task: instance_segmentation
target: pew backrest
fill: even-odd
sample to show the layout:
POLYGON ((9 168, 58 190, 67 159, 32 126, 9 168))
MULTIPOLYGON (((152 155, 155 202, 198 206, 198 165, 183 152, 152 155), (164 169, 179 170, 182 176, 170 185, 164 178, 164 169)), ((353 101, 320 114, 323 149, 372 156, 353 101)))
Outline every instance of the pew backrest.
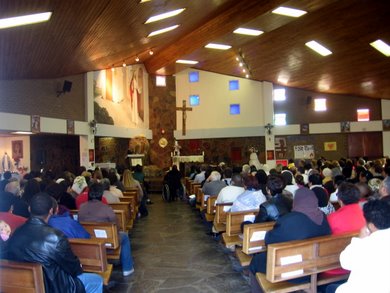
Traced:
POLYGON ((210 214, 215 214, 216 212, 216 210, 215 203, 218 196, 216 195, 212 195, 214 196, 210 196, 207 198, 206 209, 206 213, 212 215, 210 214))
POLYGON ((241 233, 241 226, 242 222, 247 221, 254 221, 256 215, 257 215, 259 211, 257 208, 256 210, 252 210, 235 212, 228 212, 226 215, 226 233, 228 236, 232 236, 237 235, 241 233))
POLYGON ((106 250, 104 241, 96 239, 77 239, 73 238, 69 240, 70 245, 73 252, 79 259, 83 267, 83 270, 90 272, 103 272, 107 270, 107 261, 106 250))
POLYGON ((88 231, 91 236, 92 239, 99 239, 104 241, 105 245, 106 248, 111 249, 116 249, 120 247, 118 232, 116 224, 112 223, 102 222, 80 222, 83 227, 88 231))
POLYGON ((243 237, 243 244, 242 251, 248 255, 261 252, 266 250, 265 240, 265 236, 266 232, 273 229, 275 222, 266 222, 264 223, 259 223, 249 224, 244 226, 243 237))
POLYGON ((267 280, 273 283, 310 275, 312 276, 311 284, 312 288, 316 288, 316 278, 317 274, 328 270, 339 268, 340 266, 339 258, 340 254, 351 241, 351 238, 358 235, 355 232, 342 235, 331 235, 295 241, 267 245, 267 269, 266 276, 267 280))
POLYGON ((221 224, 226 223, 226 216, 228 211, 229 211, 233 204, 233 202, 228 202, 230 203, 224 203, 216 204, 216 210, 215 221, 217 224, 221 224))
POLYGON ((30 263, 20 262, 5 260, 0 260, 0 292, 5 293, 11 293, 15 292, 24 293, 45 293, 43 270, 41 265, 37 263, 30 263))

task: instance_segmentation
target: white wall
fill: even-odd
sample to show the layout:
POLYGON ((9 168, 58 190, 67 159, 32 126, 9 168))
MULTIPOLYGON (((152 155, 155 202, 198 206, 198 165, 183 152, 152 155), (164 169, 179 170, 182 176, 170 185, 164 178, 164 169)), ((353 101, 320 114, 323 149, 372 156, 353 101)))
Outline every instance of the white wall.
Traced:
POLYGON ((199 106, 194 106, 191 112, 187 112, 187 119, 186 123, 187 135, 184 137, 181 136, 182 124, 182 112, 177 110, 177 130, 174 137, 184 139, 197 137, 203 133, 207 136, 212 135, 215 137, 232 137, 250 135, 261 135, 264 130, 258 128, 264 125, 262 86, 262 82, 255 81, 247 79, 228 76, 209 72, 188 69, 176 74, 176 105, 181 107, 183 99, 187 101, 187 107, 189 107, 189 96, 195 94, 200 96, 200 102, 199 106), (188 73, 192 71, 199 71, 199 83, 189 83, 188 73), (240 115, 230 115, 230 104, 240 104, 240 115), (229 91, 229 80, 239 80, 239 90, 229 91))

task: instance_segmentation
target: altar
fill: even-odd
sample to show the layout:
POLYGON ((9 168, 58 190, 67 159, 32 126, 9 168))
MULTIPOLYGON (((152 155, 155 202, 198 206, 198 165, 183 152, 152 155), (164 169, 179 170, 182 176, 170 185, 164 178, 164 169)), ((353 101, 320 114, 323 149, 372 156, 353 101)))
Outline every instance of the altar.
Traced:
POLYGON ((184 174, 185 170, 185 163, 203 163, 204 161, 204 153, 201 154, 203 155, 198 155, 180 156, 172 156, 172 160, 173 164, 177 166, 180 171, 184 174))

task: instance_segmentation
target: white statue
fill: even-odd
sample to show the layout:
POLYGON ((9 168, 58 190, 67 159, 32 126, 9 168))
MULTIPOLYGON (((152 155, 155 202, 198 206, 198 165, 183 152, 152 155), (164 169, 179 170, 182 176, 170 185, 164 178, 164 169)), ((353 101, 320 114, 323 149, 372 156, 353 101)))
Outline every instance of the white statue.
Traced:
POLYGON ((249 166, 255 166, 257 170, 259 170, 263 167, 262 166, 258 158, 257 153, 257 149, 253 147, 249 148, 250 154, 249 166))
POLYGON ((180 156, 180 151, 181 147, 178 143, 176 139, 175 141, 174 146, 174 151, 173 155, 176 156, 180 156))

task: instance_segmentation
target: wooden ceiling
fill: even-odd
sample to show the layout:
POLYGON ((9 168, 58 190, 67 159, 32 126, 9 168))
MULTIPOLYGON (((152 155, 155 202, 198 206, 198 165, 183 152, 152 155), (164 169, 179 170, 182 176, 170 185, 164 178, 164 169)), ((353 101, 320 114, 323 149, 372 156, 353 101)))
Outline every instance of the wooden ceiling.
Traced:
POLYGON ((139 56, 140 62, 144 63, 149 73, 171 75, 187 67, 174 63, 178 59, 190 59, 200 61, 194 68, 236 76, 244 76, 235 59, 240 52, 249 68, 252 80, 269 81, 278 84, 315 91, 390 99, 390 59, 373 49, 369 43, 379 38, 390 44, 390 1, 386 0, 239 0, 152 0, 143 4, 136 0, 38 0, 34 1, 18 0, 0 0, 0 18, 38 12, 53 11, 50 22, 0 30, 0 79, 22 79, 57 78, 126 64, 136 64, 135 57, 139 56), (279 6, 285 6, 307 10, 307 14, 299 18, 293 18, 272 14, 271 10, 279 6), (144 24, 147 18, 160 13, 184 7, 185 11, 178 16, 150 24, 144 24), (306 41, 316 40, 329 48, 334 53, 326 58, 318 55, 305 46, 306 41), (265 33, 257 37, 244 36, 232 33, 237 27, 260 29, 265 33), (161 35, 147 38, 151 31, 176 24, 181 25, 175 30, 161 35), (230 44, 233 48, 226 51, 207 49, 203 47, 209 42, 230 44), (149 50, 153 50, 154 54, 149 56, 149 50))

